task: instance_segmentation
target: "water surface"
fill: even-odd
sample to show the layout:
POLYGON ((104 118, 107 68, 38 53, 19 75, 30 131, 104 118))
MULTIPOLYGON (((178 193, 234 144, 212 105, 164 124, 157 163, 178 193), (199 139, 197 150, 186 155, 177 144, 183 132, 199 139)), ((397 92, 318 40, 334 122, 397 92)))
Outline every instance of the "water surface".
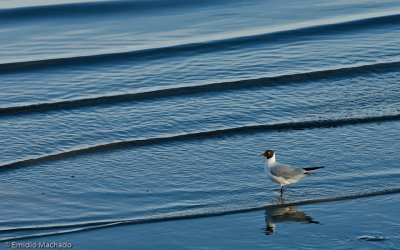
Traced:
MULTIPOLYGON (((135 223, 234 213, 257 209, 277 203, 278 187, 264 177, 263 159, 257 156, 267 148, 275 149, 278 160, 295 166, 326 165, 326 169, 297 184, 288 187, 286 199, 290 202, 312 201, 398 192, 400 172, 399 168, 400 68, 399 39, 400 7, 397 1, 369 1, 322 3, 318 1, 269 1, 243 0, 234 2, 224 1, 40 1, 0 1, 0 162, 0 211, 0 241, 72 232, 83 238, 79 230, 128 223, 137 230, 135 223)), ((195 240, 185 243, 188 248, 194 249, 200 243, 195 240)), ((143 225, 149 232, 158 230, 156 224, 143 225)), ((180 227, 187 223, 180 220, 173 223, 180 227)), ((226 219, 211 216, 207 221, 226 219)))

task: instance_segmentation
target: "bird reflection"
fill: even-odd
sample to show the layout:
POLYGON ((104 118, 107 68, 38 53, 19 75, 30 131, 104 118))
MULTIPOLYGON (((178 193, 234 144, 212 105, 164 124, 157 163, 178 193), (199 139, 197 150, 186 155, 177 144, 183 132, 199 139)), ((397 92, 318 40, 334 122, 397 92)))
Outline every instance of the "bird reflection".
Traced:
POLYGON ((283 207, 278 207, 266 208, 265 213, 265 217, 266 225, 264 229, 265 234, 268 235, 276 233, 276 224, 282 222, 295 222, 315 224, 319 224, 319 222, 314 220, 312 217, 306 214, 302 211, 298 210, 296 206, 287 206, 283 207))

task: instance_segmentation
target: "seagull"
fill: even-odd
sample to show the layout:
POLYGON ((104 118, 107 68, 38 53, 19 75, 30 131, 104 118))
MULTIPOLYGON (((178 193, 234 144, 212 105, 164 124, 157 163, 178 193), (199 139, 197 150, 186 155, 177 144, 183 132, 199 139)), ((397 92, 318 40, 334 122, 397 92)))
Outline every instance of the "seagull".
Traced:
POLYGON ((313 171, 319 169, 324 168, 323 166, 315 167, 299 168, 295 168, 288 165, 279 163, 276 161, 275 154, 273 150, 267 150, 260 155, 266 157, 266 162, 265 171, 267 176, 273 181, 280 184, 280 193, 281 197, 283 196, 284 186, 290 184, 295 183, 302 179, 308 175, 313 173, 313 171))

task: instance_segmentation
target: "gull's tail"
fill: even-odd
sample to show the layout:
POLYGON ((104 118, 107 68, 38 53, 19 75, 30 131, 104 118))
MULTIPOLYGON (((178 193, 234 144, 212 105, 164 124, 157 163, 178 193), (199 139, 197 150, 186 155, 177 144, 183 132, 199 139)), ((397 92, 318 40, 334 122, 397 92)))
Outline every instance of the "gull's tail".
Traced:
POLYGON ((319 169, 324 168, 324 166, 320 166, 318 167, 314 167, 302 168, 306 171, 313 171, 319 169))

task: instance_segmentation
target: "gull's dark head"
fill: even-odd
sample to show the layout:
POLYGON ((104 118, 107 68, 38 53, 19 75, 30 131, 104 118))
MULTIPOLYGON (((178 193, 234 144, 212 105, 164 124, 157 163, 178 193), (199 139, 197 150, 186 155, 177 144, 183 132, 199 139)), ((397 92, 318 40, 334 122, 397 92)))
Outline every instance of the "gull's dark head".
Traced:
POLYGON ((267 158, 268 159, 272 158, 274 155, 274 151, 272 150, 266 150, 265 152, 260 155, 263 156, 267 158))

